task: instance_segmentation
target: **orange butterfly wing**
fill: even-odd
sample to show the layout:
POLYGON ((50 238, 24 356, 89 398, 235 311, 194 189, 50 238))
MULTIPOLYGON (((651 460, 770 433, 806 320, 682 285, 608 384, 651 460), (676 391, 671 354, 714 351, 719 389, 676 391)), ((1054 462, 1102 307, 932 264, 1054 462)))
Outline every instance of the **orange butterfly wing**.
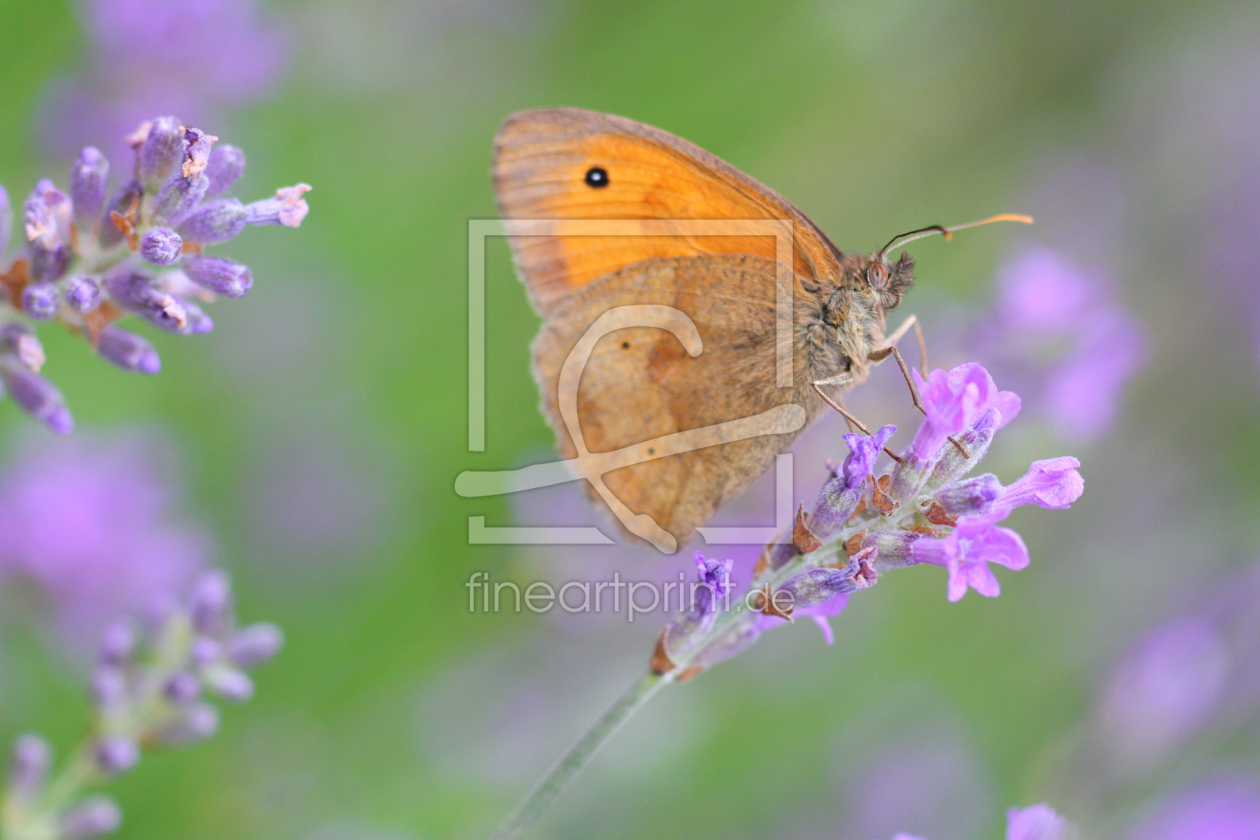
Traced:
POLYGON ((802 280, 837 275, 840 252, 804 215, 782 196, 697 146, 661 130, 625 118, 577 109, 547 109, 515 113, 504 122, 495 140, 493 179, 500 210, 505 219, 638 220, 657 224, 649 235, 566 235, 510 237, 515 261, 537 308, 546 315, 558 299, 598 278, 643 260, 700 255, 739 254, 776 260, 776 241, 771 235, 701 236, 659 235, 662 221, 706 219, 792 221, 793 270, 802 280), (586 176, 594 166, 605 171, 605 185, 589 186, 586 176))

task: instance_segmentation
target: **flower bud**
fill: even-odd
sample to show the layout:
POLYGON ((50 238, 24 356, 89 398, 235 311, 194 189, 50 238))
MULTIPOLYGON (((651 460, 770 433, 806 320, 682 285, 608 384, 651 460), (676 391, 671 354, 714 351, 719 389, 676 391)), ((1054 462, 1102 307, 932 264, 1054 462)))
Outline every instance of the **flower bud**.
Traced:
POLYGON ((190 177, 177 175, 166 182, 154 199, 152 211, 152 219, 154 223, 172 225, 177 224, 191 213, 202 201, 209 184, 205 174, 197 173, 190 177))
POLYGON ((258 225, 283 225, 297 228, 309 212, 309 206, 301 196, 312 189, 308 184, 300 183, 294 186, 277 189, 273 198, 253 202, 246 206, 249 224, 258 225))
POLYGON ((946 484, 967 474, 976 467, 986 454, 1001 420, 1001 413, 995 409, 988 409, 972 427, 959 436, 959 441, 966 452, 965 455, 952 445, 944 447, 940 458, 922 489, 926 493, 934 493, 946 484))
POLYGON ((157 193, 160 188, 175 171, 184 156, 185 144, 184 131, 175 117, 158 117, 151 125, 147 135, 138 152, 137 171, 139 179, 145 191, 151 194, 157 193))
POLYGON ((867 536, 864 542, 865 547, 875 546, 877 552, 873 562, 875 569, 879 571, 913 565, 920 561, 913 556, 914 545, 921 541, 930 539, 927 535, 910 531, 896 530, 879 532, 867 536))
POLYGON ((223 654, 223 647, 217 640, 203 636, 195 639, 190 649, 190 660, 194 665, 203 667, 217 661, 223 654))
POLYGON ((37 373, 46 361, 45 352, 32 327, 25 323, 15 321, 0 326, 0 353, 12 354, 22 365, 37 373))
POLYGON ((94 759, 98 770, 107 776, 116 776, 128 771, 138 763, 140 755, 139 748, 135 741, 128 738, 115 736, 98 739, 94 747, 94 759))
POLYGON ((283 634, 278 626, 267 623, 261 623, 248 626, 234 633, 227 642, 227 656, 239 668, 250 669, 274 657, 283 645, 283 634))
POLYGON ((124 370, 152 375, 158 373, 161 368, 160 358, 152 344, 146 339, 140 336, 113 326, 108 326, 101 331, 96 350, 101 357, 124 370))
POLYGON ((227 241, 239 234, 246 225, 249 213, 237 199, 227 198, 205 203, 192 212, 179 224, 178 231, 185 241, 206 244, 227 241))
POLYGON ((1003 492, 1003 488, 999 480, 992 473, 979 476, 951 483, 941 488, 934 497, 947 514, 955 518, 986 513, 1003 492))
POLYGON ((226 144, 215 147, 209 157, 204 173, 208 177, 210 185, 206 194, 207 198, 220 195, 232 186, 242 173, 245 165, 245 155, 239 148, 226 144))
POLYGON ((118 829, 122 821, 122 813, 115 801, 107 796, 99 795, 83 799, 62 813, 57 824, 57 837, 61 840, 89 840, 113 833, 118 829))
POLYGON ((100 301, 100 287, 96 280, 90 277, 82 275, 73 275, 64 283, 63 296, 66 303, 77 312, 84 314, 95 310, 100 301))
POLYGON ((163 688, 163 692, 167 699, 173 703, 182 705, 190 702, 200 696, 201 690, 201 682, 193 673, 182 671, 174 674, 170 677, 163 688))
POLYGON ((154 278, 133 270, 123 269, 106 277, 105 284, 112 298, 123 307, 142 316, 151 323, 170 332, 188 332, 188 312, 183 303, 173 296, 157 288, 154 278))
POLYGON ((243 672, 233 668, 222 667, 212 669, 204 675, 207 688, 223 699, 230 702, 239 703, 249 700, 254 694, 254 686, 252 680, 243 672))
POLYGON ((52 761, 51 750, 43 739, 35 735, 27 734, 19 737, 14 744, 9 769, 9 788, 12 795, 28 802, 36 800, 40 795, 45 785, 52 761))
POLYGON ((100 665, 93 673, 91 680, 91 691, 94 704, 99 710, 107 710, 117 708, 127 701, 127 681, 126 674, 121 667, 110 665, 100 665))
POLYGON ((100 219, 106 194, 109 166, 108 161, 102 153, 94 147, 89 146, 84 148, 72 168, 70 179, 70 194, 75 220, 81 232, 88 232, 100 219))
POLYGON ((110 625, 103 634, 98 653, 98 661, 103 665, 120 667, 129 663, 134 654, 137 641, 135 631, 131 624, 125 621, 117 621, 110 625))
POLYGON ((26 412, 58 434, 67 434, 73 429, 73 421, 59 390, 44 378, 18 363, 0 359, 0 377, 11 396, 26 412))
POLYGON ((199 285, 218 294, 233 298, 239 298, 253 285, 252 271, 246 266, 221 257, 194 255, 188 255, 183 262, 183 269, 187 276, 199 285))
POLYGON ((140 252, 144 259, 153 264, 162 267, 169 266, 179 259, 182 245, 182 238, 172 230, 158 227, 147 230, 141 239, 140 252))
POLYGON ((219 716, 216 707, 206 703, 191 703, 181 708, 180 716, 157 732, 156 737, 161 743, 169 745, 183 745, 202 740, 215 734, 219 725, 219 716))
POLYGON ((39 321, 47 321, 57 314, 57 309, 62 303, 62 296, 53 283, 29 283, 21 292, 21 310, 32 319, 39 321))
POLYGON ((213 330, 214 324, 212 320, 198 305, 186 300, 178 300, 186 313, 187 325, 183 332, 190 334, 204 334, 213 330))
POLYGON ((851 593, 856 590, 852 574, 847 569, 823 568, 809 568, 785 582, 774 596, 776 600, 785 593, 790 597, 789 608, 793 610, 806 608, 825 602, 835 595, 851 593))
POLYGON ((181 166, 180 173, 184 178, 192 178, 200 174, 207 166, 212 147, 217 142, 218 137, 207 134, 199 129, 191 128, 185 130, 184 138, 186 146, 181 166))
POLYGON ((231 595, 230 580, 227 574, 218 570, 201 573, 193 585, 189 603, 189 610, 193 624, 198 632, 208 634, 220 632, 229 623, 229 612, 231 605, 231 595))
POLYGON ((38 243, 32 243, 30 250, 30 276, 37 282, 50 282, 60 279, 67 271, 73 260, 73 252, 69 245, 63 243, 59 243, 50 248, 42 246, 38 243))

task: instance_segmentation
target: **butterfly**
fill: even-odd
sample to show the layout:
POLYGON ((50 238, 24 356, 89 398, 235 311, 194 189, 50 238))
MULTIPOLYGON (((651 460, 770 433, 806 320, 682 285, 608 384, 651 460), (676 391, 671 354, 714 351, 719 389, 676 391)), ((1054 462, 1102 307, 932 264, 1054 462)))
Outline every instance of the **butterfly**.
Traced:
MULTIPOLYGON (((912 257, 886 258, 890 245, 873 255, 843 253, 790 201, 691 142, 625 117, 560 107, 509 115, 495 137, 492 176, 498 205, 504 220, 566 220, 508 232, 515 265, 543 325, 532 347, 532 368, 541 392, 541 407, 564 457, 585 463, 602 452, 606 460, 590 483, 627 529, 669 552, 686 543, 719 507, 745 490, 830 403, 826 388, 849 388, 867 379, 872 365, 886 357, 912 318, 893 336, 886 335, 887 314, 898 306, 914 280, 912 257), (680 324, 608 319, 612 313, 682 313, 680 324), (605 473, 609 452, 634 455, 605 473)), ((937 226, 910 234, 952 231, 937 226)))

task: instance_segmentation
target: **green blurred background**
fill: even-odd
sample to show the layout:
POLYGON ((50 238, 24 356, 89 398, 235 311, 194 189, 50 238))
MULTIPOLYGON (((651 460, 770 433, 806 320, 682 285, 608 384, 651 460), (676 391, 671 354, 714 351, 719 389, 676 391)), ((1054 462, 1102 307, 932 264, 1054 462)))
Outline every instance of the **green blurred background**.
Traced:
MULTIPOLYGON (((527 347, 538 326, 500 239, 488 245, 488 451, 470 455, 466 443, 466 222, 496 216, 488 175, 492 135, 509 112, 566 104, 622 114, 689 138, 790 197, 844 249, 873 250, 898 231, 1014 210, 1039 217, 1031 231, 993 227, 915 246, 921 280, 905 306, 938 332, 991 302, 998 265, 1022 244, 1044 244, 1117 279, 1120 297, 1149 331, 1149 355, 1110 434, 1087 444, 1062 441, 1046 430, 1015 435, 990 466, 1009 482, 1029 460, 1071 452, 1083 461, 1087 493, 1071 511, 1013 516, 1034 557, 1027 572, 1002 575, 1003 597, 946 603, 943 576, 928 570, 890 575, 834 621, 838 643, 827 649, 809 625, 771 633, 745 655, 663 695, 624 731, 538 828, 537 837, 886 838, 899 828, 942 840, 1000 836, 1004 808, 1050 799, 1096 836, 1116 835, 1167 782, 1155 777, 1101 804, 1063 794, 1062 767, 1109 663, 1150 625, 1254 555, 1260 483, 1255 353, 1245 284, 1220 283, 1218 220, 1245 160, 1260 160, 1260 13, 1253 2, 924 2, 920 0, 593 3, 507 0, 275 3, 269 13, 292 33, 290 67, 271 97, 232 111, 226 128, 204 126, 249 153, 243 197, 306 180, 312 212, 299 231, 249 230, 230 251, 255 269, 256 286, 245 299, 215 305, 216 332, 190 339, 151 334, 165 362, 157 378, 133 377, 93 360, 78 339, 44 328, 49 373, 73 405, 78 432, 159 427, 182 453, 186 514, 209 526, 239 589, 243 617, 279 622, 289 637, 283 656, 258 674, 258 698, 227 713, 221 735, 195 748, 155 755, 117 785, 128 838, 463 838, 484 835, 559 752, 641 672, 662 619, 565 622, 556 616, 468 614, 464 583, 474 570, 523 581, 558 572, 543 553, 467 544, 468 515, 507 525, 517 516, 506 499, 462 500, 452 490, 455 474, 547 457, 553 437, 537 413, 527 347)), ((48 152, 34 126, 51 80, 81 65, 85 34, 72 6, 0 1, 0 180, 17 196, 45 172, 63 180, 68 160, 48 152)), ((4 621, 0 736, 38 729, 66 748, 87 719, 82 669, 43 641, 37 621, 4 621)), ((1171 775, 1259 770, 1251 725, 1224 748, 1202 751, 1171 775)), ((852 402, 874 422, 911 420, 882 384, 852 402)), ((4 403, 0 433, 12 453, 41 431, 4 403)), ((616 555, 611 564, 647 576, 679 567, 648 552, 616 555)))

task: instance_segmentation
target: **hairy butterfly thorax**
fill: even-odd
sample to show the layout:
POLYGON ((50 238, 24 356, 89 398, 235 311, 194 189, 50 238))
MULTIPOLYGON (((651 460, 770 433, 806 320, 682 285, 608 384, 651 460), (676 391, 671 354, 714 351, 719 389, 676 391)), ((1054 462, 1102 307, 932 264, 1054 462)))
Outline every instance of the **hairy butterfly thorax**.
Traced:
POLYGON ((808 348, 808 360, 811 374, 817 381, 848 373, 855 384, 864 381, 869 374, 871 362, 867 356, 884 345, 887 325, 886 313, 896 308, 912 284, 914 260, 903 252, 895 262, 889 263, 881 253, 873 256, 845 255, 839 260, 840 271, 835 277, 801 283, 804 294, 798 306, 798 327, 808 348))

